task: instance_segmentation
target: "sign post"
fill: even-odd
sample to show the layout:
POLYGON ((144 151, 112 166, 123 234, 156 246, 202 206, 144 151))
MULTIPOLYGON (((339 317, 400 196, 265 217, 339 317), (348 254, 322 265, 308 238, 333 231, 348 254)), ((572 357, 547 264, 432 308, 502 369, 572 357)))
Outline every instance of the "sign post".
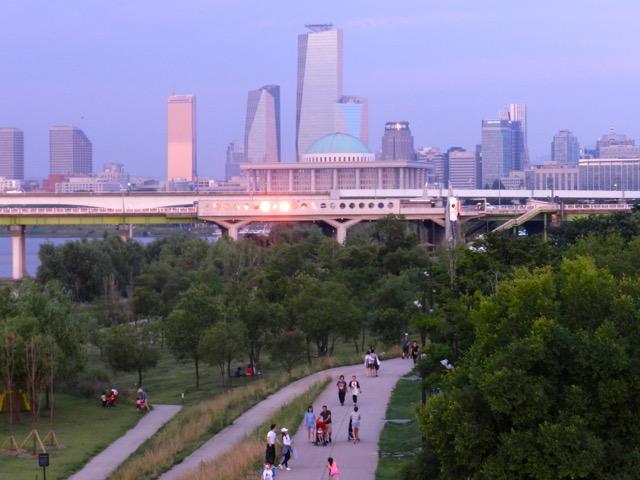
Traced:
POLYGON ((42 453, 38 454, 38 462, 43 471, 43 480, 46 480, 46 469, 49 465, 49 454, 47 453, 42 453))

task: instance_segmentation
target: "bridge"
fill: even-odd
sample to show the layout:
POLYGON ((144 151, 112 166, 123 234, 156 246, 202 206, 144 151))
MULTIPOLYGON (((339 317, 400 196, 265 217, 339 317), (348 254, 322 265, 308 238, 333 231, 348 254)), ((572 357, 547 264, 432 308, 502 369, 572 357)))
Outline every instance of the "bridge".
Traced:
POLYGON ((375 221, 390 214, 401 215, 408 220, 418 222, 429 242, 436 244, 445 237, 461 239, 460 224, 478 220, 503 222, 496 230, 516 229, 524 223, 536 219, 547 223, 549 215, 571 216, 620 211, 629 212, 631 208, 620 195, 597 197, 610 203, 562 203, 558 192, 541 191, 535 196, 519 197, 521 191, 501 191, 497 199, 528 199, 528 204, 494 204, 487 199, 495 199, 491 190, 471 190, 447 192, 442 196, 439 191, 427 190, 335 191, 324 194, 258 194, 240 193, 218 194, 191 192, 183 193, 77 193, 73 194, 23 193, 0 195, 0 225, 6 225, 12 238, 12 279, 22 279, 25 271, 25 227, 37 225, 114 225, 123 241, 130 237, 130 225, 191 224, 205 222, 218 225, 232 239, 238 239, 239 230, 253 223, 292 222, 311 222, 322 223, 332 228, 339 243, 344 243, 349 227, 364 221, 375 221), (552 199, 546 202, 537 202, 535 198, 552 199), (509 197, 503 196, 503 192, 509 192, 509 197), (428 224, 431 229, 423 229, 428 224))

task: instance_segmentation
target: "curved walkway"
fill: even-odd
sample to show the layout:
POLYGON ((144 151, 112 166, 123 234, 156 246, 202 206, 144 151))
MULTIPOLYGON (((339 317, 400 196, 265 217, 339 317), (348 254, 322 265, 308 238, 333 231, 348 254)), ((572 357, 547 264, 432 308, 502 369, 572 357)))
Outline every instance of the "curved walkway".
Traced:
POLYGON ((363 392, 358 400, 359 412, 361 414, 360 443, 356 445, 347 441, 348 435, 349 416, 353 409, 350 394, 344 406, 340 406, 334 381, 314 402, 314 411, 319 413, 322 405, 327 405, 332 412, 333 434, 333 442, 326 447, 312 445, 308 442, 306 429, 301 425, 293 439, 296 458, 290 462, 291 471, 284 471, 278 477, 282 480, 319 480, 327 478, 326 465, 328 457, 334 457, 341 471, 341 478, 352 480, 374 480, 378 462, 378 443, 385 421, 386 410, 390 395, 399 378, 409 372, 414 364, 410 360, 394 359, 383 362, 378 377, 365 377, 363 367, 355 368, 351 367, 343 369, 347 382, 353 374, 357 375, 363 392))
POLYGON ((69 480, 104 480, 143 443, 179 412, 182 407, 178 405, 154 405, 153 410, 142 417, 137 424, 93 458, 80 470, 69 478, 69 480))
POLYGON ((370 480, 374 478, 378 458, 377 449, 378 438, 383 427, 386 408, 391 392, 399 377, 408 372, 412 366, 412 362, 399 359, 395 359, 382 362, 379 378, 367 378, 362 365, 337 367, 312 374, 290 384, 248 410, 231 424, 216 434, 201 447, 160 477, 161 480, 178 480, 186 478, 204 462, 214 461, 229 450, 273 415, 282 406, 305 392, 311 385, 327 376, 331 376, 334 380, 318 398, 314 405, 319 413, 321 405, 326 404, 332 410, 335 419, 334 434, 337 441, 330 447, 313 447, 305 443, 306 432, 302 428, 294 438, 297 457, 291 464, 293 469, 291 472, 283 472, 281 478, 310 480, 324 478, 324 463, 332 451, 341 468, 345 473, 344 478, 370 480), (351 375, 357 375, 363 390, 360 402, 363 416, 361 437, 363 442, 356 446, 346 443, 350 400, 341 408, 339 404, 334 382, 341 373, 348 381, 351 375))

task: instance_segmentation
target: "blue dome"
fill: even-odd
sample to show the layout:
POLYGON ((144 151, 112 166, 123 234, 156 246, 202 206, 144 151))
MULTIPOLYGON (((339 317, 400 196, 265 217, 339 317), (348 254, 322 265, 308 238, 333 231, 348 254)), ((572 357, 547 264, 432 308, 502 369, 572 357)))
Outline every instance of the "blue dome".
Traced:
POLYGON ((325 136, 317 140, 308 147, 306 154, 355 153, 370 153, 368 149, 360 140, 353 136, 341 133, 333 133, 325 136))

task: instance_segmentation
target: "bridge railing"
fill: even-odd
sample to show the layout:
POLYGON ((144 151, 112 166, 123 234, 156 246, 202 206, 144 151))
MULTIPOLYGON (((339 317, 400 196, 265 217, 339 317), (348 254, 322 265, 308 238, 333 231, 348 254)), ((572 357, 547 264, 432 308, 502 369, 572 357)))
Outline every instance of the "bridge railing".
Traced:
POLYGON ((27 215, 49 215, 53 216, 64 215, 124 215, 139 214, 156 215, 173 214, 184 214, 197 215, 197 207, 166 207, 144 208, 113 208, 91 207, 0 207, 0 216, 27 215))

